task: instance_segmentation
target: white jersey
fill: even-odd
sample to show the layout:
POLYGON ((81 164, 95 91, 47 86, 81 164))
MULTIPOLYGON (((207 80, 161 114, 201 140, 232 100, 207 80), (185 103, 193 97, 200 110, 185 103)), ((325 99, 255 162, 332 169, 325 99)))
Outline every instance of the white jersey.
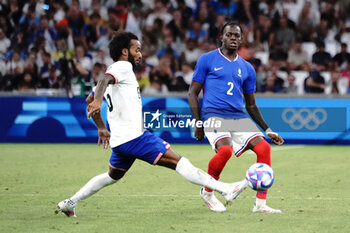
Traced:
POLYGON ((110 144, 112 148, 136 138, 142 135, 143 131, 142 109, 142 105, 139 86, 132 68, 132 64, 127 61, 117 61, 107 68, 106 74, 113 76, 115 80, 115 84, 108 85, 106 90, 104 96, 108 104, 108 112, 107 117, 111 133, 110 144))

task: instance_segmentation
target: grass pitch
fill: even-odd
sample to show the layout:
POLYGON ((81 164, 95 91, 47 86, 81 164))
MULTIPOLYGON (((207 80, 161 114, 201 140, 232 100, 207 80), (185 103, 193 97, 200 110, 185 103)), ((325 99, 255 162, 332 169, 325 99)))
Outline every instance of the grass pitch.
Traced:
MULTIPOLYGON (((85 232, 115 232, 166 232, 204 232, 254 232, 288 232, 292 233, 305 232, 349 232, 350 226, 350 179, 349 159, 350 147, 332 146, 291 146, 273 147, 272 156, 272 163, 276 176, 275 182, 269 192, 268 204, 272 207, 282 209, 283 215, 251 213, 255 198, 255 193, 249 189, 242 193, 234 203, 228 207, 227 213, 212 213, 199 198, 199 187, 189 183, 173 171, 168 169, 149 165, 141 161, 137 161, 121 181, 100 191, 99 193, 80 203, 76 210, 78 218, 69 218, 55 213, 57 203, 73 194, 91 178, 107 170, 110 150, 104 150, 92 144, 0 144, 0 232, 85 232)), ((221 176, 223 181, 231 182, 243 179, 246 169, 257 159, 253 153, 244 153, 240 158, 231 158, 221 176)), ((189 158, 194 165, 204 170, 213 154, 209 145, 173 145, 174 149, 180 154, 189 158)))

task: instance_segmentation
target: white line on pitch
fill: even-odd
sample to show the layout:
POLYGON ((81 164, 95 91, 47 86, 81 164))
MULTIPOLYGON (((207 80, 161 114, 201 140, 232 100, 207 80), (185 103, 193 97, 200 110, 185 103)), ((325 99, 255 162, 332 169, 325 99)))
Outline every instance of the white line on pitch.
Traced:
MULTIPOLYGON (((127 197, 138 198, 159 197, 159 198, 163 197, 168 198, 168 197, 187 198, 197 198, 200 196, 196 195, 189 195, 167 194, 124 194, 118 195, 102 194, 104 195, 99 194, 95 194, 94 196, 99 197, 123 197, 123 198, 127 197)), ((340 197, 292 197, 272 196, 267 197, 271 199, 300 200, 313 200, 318 201, 316 200, 327 201, 350 201, 350 197, 338 198, 340 197)), ((19 196, 30 197, 36 197, 40 196, 51 197, 57 197, 60 195, 42 194, 21 194, 5 193, 1 193, 0 196, 4 197, 8 196, 21 197, 19 196)), ((240 199, 246 199, 255 198, 255 196, 240 196, 240 199)))
MULTIPOLYGON (((273 151, 290 150, 293 149, 298 149, 303 148, 306 146, 304 145, 294 145, 292 146, 272 146, 271 149, 273 151)), ((248 151, 244 153, 251 154, 256 154, 252 151, 248 151)))

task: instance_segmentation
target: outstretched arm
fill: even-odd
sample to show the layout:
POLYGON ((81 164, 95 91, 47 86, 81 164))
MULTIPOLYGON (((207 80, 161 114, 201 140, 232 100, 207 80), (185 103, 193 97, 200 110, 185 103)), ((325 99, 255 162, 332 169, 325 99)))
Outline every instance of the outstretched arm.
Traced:
POLYGON ((109 145, 110 134, 107 129, 100 113, 103 95, 109 83, 114 83, 114 78, 109 75, 108 75, 103 78, 104 79, 99 80, 95 90, 95 95, 89 94, 90 95, 86 98, 86 102, 88 106, 88 118, 92 117, 92 118, 98 129, 98 145, 102 144, 104 149, 108 149, 109 145))
POLYGON ((272 142, 278 145, 282 145, 284 141, 281 136, 271 130, 263 118, 257 105, 256 105, 254 93, 250 93, 248 94, 244 94, 244 96, 246 103, 246 109, 249 114, 252 118, 266 133, 269 138, 271 138, 272 142))
MULTIPOLYGON (((195 120, 197 121, 201 121, 200 112, 200 110, 198 98, 199 94, 203 87, 203 86, 201 83, 194 81, 193 80, 189 88, 188 96, 188 100, 192 114, 195 120)), ((203 127, 196 127, 195 131, 195 135, 196 139, 200 141, 201 140, 204 138, 204 132, 203 127)))

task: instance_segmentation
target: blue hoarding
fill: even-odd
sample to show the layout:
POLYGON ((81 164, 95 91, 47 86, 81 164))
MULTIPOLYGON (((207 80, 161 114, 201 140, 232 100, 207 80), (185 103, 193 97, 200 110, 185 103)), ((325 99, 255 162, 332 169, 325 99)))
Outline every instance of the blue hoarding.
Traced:
MULTIPOLYGON (((0 97, 0 103, 3 109, 0 118, 0 142, 63 142, 67 143, 80 142, 97 142, 97 130, 92 121, 87 118, 85 98, 37 97, 0 97)), ((298 99, 276 98, 257 98, 257 103, 265 119, 272 129, 280 133, 287 143, 350 144, 350 101, 346 99, 298 99)), ((150 97, 143 97, 144 115, 144 127, 150 129, 155 134, 172 143, 198 143, 193 137, 194 127, 189 107, 186 99, 171 97, 166 98, 150 97)), ((106 119, 107 106, 104 102, 102 109, 103 118, 106 119)), ((206 139, 201 143, 207 143, 206 139)))

